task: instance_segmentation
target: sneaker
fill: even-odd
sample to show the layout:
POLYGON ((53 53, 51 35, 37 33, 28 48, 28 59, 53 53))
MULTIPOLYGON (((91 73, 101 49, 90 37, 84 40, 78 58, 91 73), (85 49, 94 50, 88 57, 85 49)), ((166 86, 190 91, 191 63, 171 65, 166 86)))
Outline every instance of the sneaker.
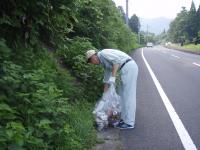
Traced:
POLYGON ((121 129, 131 129, 135 128, 131 125, 127 124, 123 122, 123 123, 117 125, 116 128, 121 129))
POLYGON ((125 122, 121 119, 118 124, 123 124, 125 122))

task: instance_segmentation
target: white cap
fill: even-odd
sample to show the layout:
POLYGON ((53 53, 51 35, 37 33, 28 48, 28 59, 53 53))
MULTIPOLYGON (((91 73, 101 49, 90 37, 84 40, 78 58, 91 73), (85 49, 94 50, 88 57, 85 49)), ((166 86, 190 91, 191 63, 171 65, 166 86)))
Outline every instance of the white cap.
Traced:
POLYGON ((87 60, 93 56, 95 53, 96 55, 96 51, 94 50, 88 50, 86 53, 86 58, 87 60))

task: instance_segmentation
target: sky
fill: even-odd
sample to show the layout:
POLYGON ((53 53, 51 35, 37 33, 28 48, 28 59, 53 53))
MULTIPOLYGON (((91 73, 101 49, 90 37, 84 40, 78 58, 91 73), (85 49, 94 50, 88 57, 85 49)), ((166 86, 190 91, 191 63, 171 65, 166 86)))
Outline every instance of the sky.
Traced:
MULTIPOLYGON (((172 19, 174 19, 178 13, 182 10, 182 6, 186 7, 187 10, 189 10, 191 5, 192 0, 129 0, 129 18, 134 14, 135 14, 140 18, 151 18, 164 17, 172 19)), ((117 6, 123 6, 125 13, 126 11, 126 0, 113 0, 117 6)), ((197 9, 198 9, 200 1, 200 0, 193 0, 197 9)))

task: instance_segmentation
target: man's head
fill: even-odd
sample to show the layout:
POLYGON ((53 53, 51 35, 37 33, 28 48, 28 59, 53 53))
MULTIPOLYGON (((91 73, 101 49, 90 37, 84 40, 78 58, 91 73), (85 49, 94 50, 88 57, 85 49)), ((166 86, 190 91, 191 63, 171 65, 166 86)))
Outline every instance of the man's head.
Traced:
POLYGON ((100 64, 100 61, 98 57, 96 52, 94 51, 96 50, 88 50, 86 53, 86 58, 88 63, 95 64, 96 65, 100 64))

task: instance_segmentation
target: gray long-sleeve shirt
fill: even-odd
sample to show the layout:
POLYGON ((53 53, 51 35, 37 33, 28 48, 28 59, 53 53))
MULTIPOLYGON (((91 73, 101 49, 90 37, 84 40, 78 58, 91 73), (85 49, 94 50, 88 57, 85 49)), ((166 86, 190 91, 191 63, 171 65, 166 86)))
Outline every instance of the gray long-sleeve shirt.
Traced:
POLYGON ((104 70, 104 77, 103 82, 106 83, 107 83, 109 79, 112 74, 112 68, 114 64, 119 64, 121 66, 126 60, 131 59, 133 59, 130 56, 123 52, 115 49, 104 49, 100 51, 97 54, 97 55, 100 60, 100 64, 103 66, 104 70))

